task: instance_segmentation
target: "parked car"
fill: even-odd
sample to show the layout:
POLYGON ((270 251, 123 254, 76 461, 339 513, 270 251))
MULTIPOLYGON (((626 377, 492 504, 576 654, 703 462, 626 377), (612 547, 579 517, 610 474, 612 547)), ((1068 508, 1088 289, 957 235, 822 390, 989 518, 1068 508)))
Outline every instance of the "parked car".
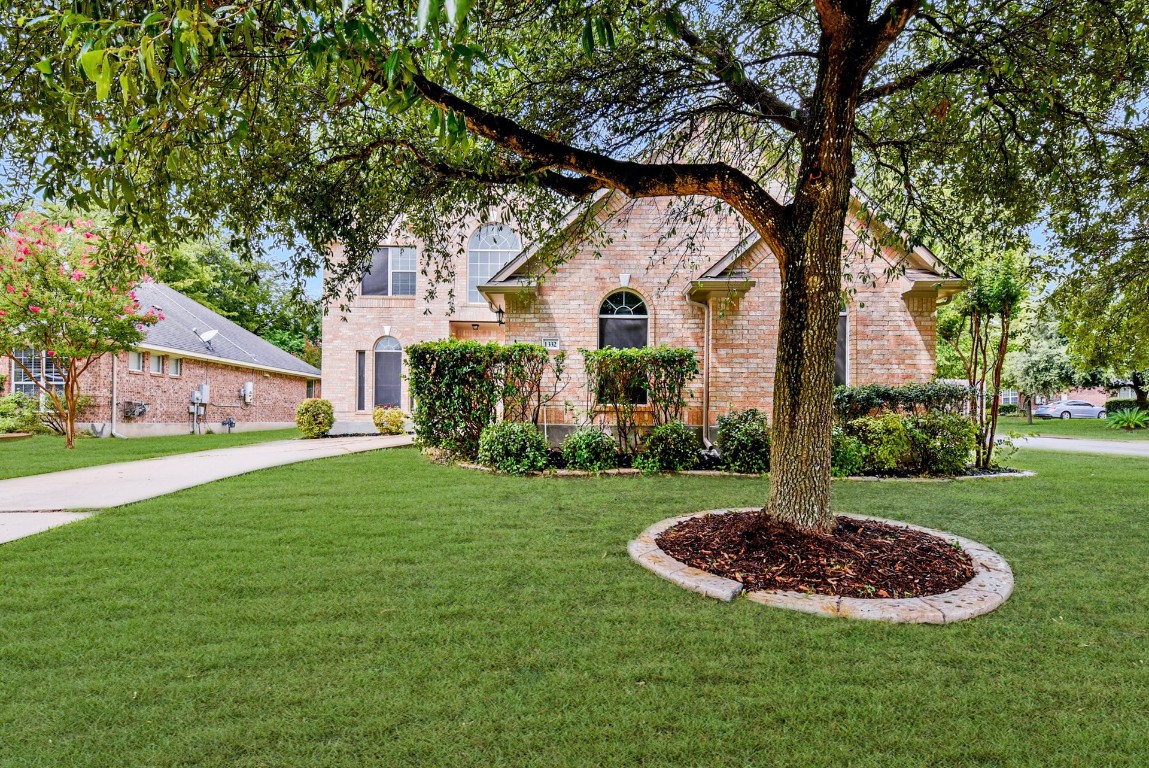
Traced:
POLYGON ((1049 403, 1037 407, 1034 411, 1034 416, 1041 418, 1059 418, 1063 419, 1078 418, 1091 418, 1106 419, 1107 413, 1103 406, 1097 406, 1082 400, 1069 400, 1049 403))

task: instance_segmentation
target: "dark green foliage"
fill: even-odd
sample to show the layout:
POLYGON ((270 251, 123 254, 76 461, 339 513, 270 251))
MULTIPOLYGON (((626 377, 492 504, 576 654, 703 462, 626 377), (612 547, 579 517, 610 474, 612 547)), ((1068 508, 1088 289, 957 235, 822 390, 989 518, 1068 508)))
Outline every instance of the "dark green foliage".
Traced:
POLYGON ((548 368, 553 372, 555 381, 561 380, 563 356, 551 358, 542 346, 527 344, 506 345, 449 339, 410 345, 406 348, 411 396, 414 403, 412 418, 419 444, 449 451, 465 458, 474 458, 477 454, 480 436, 486 427, 495 422, 501 401, 506 420, 537 423, 540 408, 554 396, 543 394, 542 381, 548 368))
POLYGON ((766 414, 756 409, 752 408, 742 411, 735 411, 727 415, 719 416, 716 443, 722 467, 728 471, 751 474, 760 474, 769 471, 770 451, 770 430, 766 414))
POLYGON ((1105 404, 1105 409, 1109 414, 1122 410, 1138 408, 1137 401, 1131 398, 1109 398, 1105 404))
POLYGON ((864 468, 867 473, 882 474, 894 472, 904 468, 909 462, 911 447, 910 439, 902 417, 895 413, 887 413, 881 416, 865 417, 852 420, 846 425, 847 432, 862 441, 866 447, 866 452, 864 468))
POLYGON ((1016 404, 1002 404, 999 409, 999 413, 1002 415, 1015 415, 1019 413, 1019 406, 1016 404))
POLYGON ((1123 429, 1127 431, 1149 428, 1149 411, 1133 408, 1121 410, 1108 414, 1108 426, 1115 429, 1123 429))
POLYGON ((14 392, 6 396, 0 398, 0 434, 17 433, 43 433, 49 431, 43 423, 38 412, 38 400, 19 392, 14 392))
POLYGON ((852 387, 840 385, 834 389, 833 405, 836 418, 843 423, 878 412, 895 411, 910 413, 923 413, 933 411, 958 412, 969 402, 969 388, 964 385, 935 381, 902 385, 870 384, 852 387))
POLYGON ((537 427, 530 423, 510 422, 505 421, 485 427, 480 438, 477 456, 479 463, 507 474, 520 475, 544 470, 547 466, 548 445, 545 437, 537 427))
POLYGON ((678 420, 655 426, 643 442, 641 452, 635 457, 634 466, 648 473, 688 470, 696 466, 699 458, 700 444, 696 433, 678 420))
POLYGON ((831 472, 834 477, 842 477, 853 476, 862 474, 865 468, 867 450, 865 444, 857 438, 849 434, 839 425, 832 428, 831 443, 831 472))
POLYGON ((903 420, 910 439, 910 456, 906 468, 915 474, 932 475, 956 475, 962 473, 976 447, 977 429, 971 420, 961 415, 935 412, 907 417, 903 420))
POLYGON ((334 423, 334 415, 332 403, 328 400, 316 398, 310 398, 301 402, 296 411, 296 424, 304 438, 320 438, 330 430, 334 423))
POLYGON ((410 345, 405 349, 409 366, 410 395, 413 402, 412 416, 417 440, 420 445, 443 449, 468 459, 477 456, 481 434, 485 428, 494 422, 501 393, 498 371, 501 349, 498 344, 450 339, 410 345))
POLYGON ((617 467, 618 457, 614 439, 597 427, 586 427, 569 434, 562 443, 562 455, 568 469, 572 469, 597 472, 617 467))
POLYGON ((656 426, 678 420, 686 401, 685 388, 699 373, 697 355, 693 350, 661 346, 623 349, 608 347, 592 350, 580 349, 587 378, 588 410, 592 414, 604 409, 612 414, 620 452, 629 452, 636 437, 635 406, 644 403, 649 404, 656 426))

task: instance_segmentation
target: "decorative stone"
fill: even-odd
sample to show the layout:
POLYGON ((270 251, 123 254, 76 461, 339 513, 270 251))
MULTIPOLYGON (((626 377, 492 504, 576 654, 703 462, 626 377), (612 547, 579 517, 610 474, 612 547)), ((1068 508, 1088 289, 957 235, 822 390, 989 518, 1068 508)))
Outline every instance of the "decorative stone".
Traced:
MULTIPOLYGON (((1013 574, 1007 562, 996 552, 974 541, 948 533, 888 519, 858 515, 846 515, 851 518, 872 520, 915 530, 958 544, 970 557, 975 571, 974 577, 959 589, 936 595, 896 599, 844 597, 779 590, 760 590, 744 592, 746 599, 759 604, 826 616, 904 623, 953 623, 988 613, 1001 606, 1013 591, 1013 574)), ((701 516, 753 510, 720 509, 666 519, 649 527, 627 546, 629 554, 639 564, 663 578, 687 589, 724 601, 730 601, 743 592, 742 583, 701 571, 671 557, 657 546, 656 539, 662 533, 682 521, 701 516)))

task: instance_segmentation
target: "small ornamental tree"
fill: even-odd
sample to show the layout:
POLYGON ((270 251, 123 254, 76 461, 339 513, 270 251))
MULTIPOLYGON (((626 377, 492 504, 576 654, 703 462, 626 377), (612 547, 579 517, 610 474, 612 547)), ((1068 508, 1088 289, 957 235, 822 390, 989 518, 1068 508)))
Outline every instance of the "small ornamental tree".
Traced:
POLYGON ((149 273, 148 246, 131 244, 94 230, 92 222, 55 223, 37 213, 17 214, 13 226, 0 234, 0 351, 36 350, 52 360, 62 379, 61 387, 49 386, 17 356, 13 356, 16 365, 35 383, 61 418, 67 448, 74 448, 76 416, 81 397, 80 379, 93 363, 105 354, 128 350, 144 339, 144 327, 163 318, 153 309, 142 310, 132 288, 149 273))
POLYGON ((1032 425, 1035 396, 1042 396, 1048 398, 1082 383, 1083 377, 1076 369, 1070 356, 1066 340, 1058 331, 1057 321, 1038 319, 1021 336, 1017 350, 1010 354, 1005 371, 1005 378, 1008 384, 1024 394, 1029 403, 1028 411, 1028 422, 1032 425))

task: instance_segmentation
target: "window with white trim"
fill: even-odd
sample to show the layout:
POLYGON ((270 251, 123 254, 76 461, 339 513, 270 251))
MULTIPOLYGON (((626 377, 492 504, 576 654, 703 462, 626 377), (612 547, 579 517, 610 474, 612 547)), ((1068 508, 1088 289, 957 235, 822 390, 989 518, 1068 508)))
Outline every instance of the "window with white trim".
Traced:
POLYGON ((479 228, 471 238, 468 247, 468 302, 474 304, 483 304, 484 300, 477 287, 484 284, 500 270, 506 263, 519 254, 522 248, 519 235, 510 227, 500 224, 486 224, 479 228))
MULTIPOLYGON (((649 343, 649 315, 646 303, 639 295, 631 291, 621 290, 609 295, 600 305, 598 321, 599 327, 599 348, 611 347, 621 349, 646 347, 649 343)), ((639 387, 630 393, 629 398, 631 403, 644 406, 648 401, 648 394, 645 387, 639 387)))
POLYGON ((1000 404, 1005 405, 1017 405, 1019 401, 1019 395, 1017 390, 1011 389, 1006 389, 1001 391, 1000 404))
POLYGON ((152 353, 149 356, 150 367, 149 368, 150 372, 154 374, 163 374, 164 368, 165 356, 152 353))
POLYGON ((169 374, 172 376, 182 376, 182 358, 170 358, 169 367, 169 374))
POLYGON ((35 350, 18 350, 13 353, 12 372, 12 390, 40 400, 42 409, 44 405, 44 397, 41 387, 54 389, 58 394, 63 392, 64 379, 53 358, 35 350))
POLYGON ((416 296, 417 254, 416 248, 409 246, 386 246, 373 251, 371 266, 361 283, 361 294, 365 296, 416 296))
POLYGON ((136 351, 128 351, 128 367, 130 371, 138 371, 142 372, 143 368, 143 353, 136 351))

